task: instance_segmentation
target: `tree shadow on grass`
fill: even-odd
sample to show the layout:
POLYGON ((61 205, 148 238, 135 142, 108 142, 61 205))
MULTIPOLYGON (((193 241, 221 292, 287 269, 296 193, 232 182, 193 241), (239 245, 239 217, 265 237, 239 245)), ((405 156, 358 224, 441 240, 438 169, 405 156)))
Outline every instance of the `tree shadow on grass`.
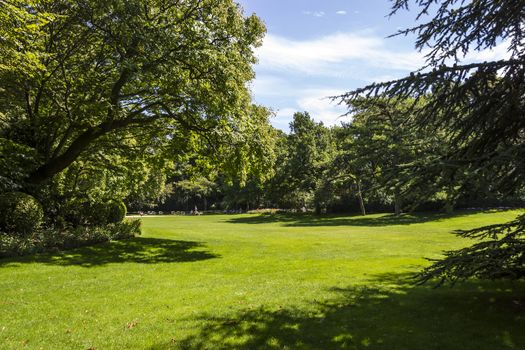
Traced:
POLYGON ((354 215, 350 216, 332 215, 298 214, 288 213, 266 214, 251 216, 238 217, 227 220, 228 223, 247 224, 256 224, 281 223, 285 226, 292 227, 333 226, 367 226, 371 227, 378 226, 407 225, 424 223, 432 221, 437 221, 450 218, 455 218, 470 215, 477 212, 471 211, 459 211, 452 214, 438 213, 406 213, 399 216, 392 214, 388 214, 380 216, 366 216, 354 215))
POLYGON ((25 263, 43 263, 53 265, 75 265, 85 267, 99 266, 114 263, 134 263, 147 264, 193 262, 220 257, 217 255, 201 249, 206 246, 200 242, 137 237, 130 239, 103 243, 70 250, 59 253, 51 254, 39 254, 25 257, 4 259, 0 260, 0 265, 13 265, 25 263))
POLYGON ((470 350, 525 349, 525 308, 524 303, 525 283, 464 283, 453 288, 447 287, 436 289, 425 286, 410 286, 397 275, 376 276, 382 283, 331 289, 335 296, 331 300, 315 301, 303 307, 274 308, 264 307, 249 309, 227 317, 201 316, 199 320, 205 325, 194 335, 183 339, 176 339, 153 346, 150 350, 185 349, 382 349, 388 350, 453 349, 470 350))

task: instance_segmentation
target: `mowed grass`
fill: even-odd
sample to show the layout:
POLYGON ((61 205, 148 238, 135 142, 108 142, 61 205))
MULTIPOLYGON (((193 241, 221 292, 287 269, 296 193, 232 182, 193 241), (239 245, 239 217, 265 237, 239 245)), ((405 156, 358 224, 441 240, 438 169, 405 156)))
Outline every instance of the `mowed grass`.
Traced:
POLYGON ((54 254, 0 261, 0 349, 389 349, 525 349, 525 284, 518 282, 498 282, 476 281, 435 289, 430 286, 413 286, 409 277, 428 263, 424 258, 438 258, 443 250, 456 249, 472 243, 451 234, 451 230, 471 228, 513 219, 519 212, 459 213, 450 217, 442 215, 405 215, 397 219, 391 215, 349 216, 271 215, 227 215, 188 217, 143 217, 143 236, 127 241, 115 242, 54 254))

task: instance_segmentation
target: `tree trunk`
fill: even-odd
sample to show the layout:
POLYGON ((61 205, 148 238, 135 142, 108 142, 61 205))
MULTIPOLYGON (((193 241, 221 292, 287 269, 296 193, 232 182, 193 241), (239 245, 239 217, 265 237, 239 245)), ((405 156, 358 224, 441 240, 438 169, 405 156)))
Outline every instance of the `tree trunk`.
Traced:
POLYGON ((401 215, 402 211, 402 200, 401 196, 399 192, 400 192, 398 188, 396 188, 394 194, 394 207, 395 215, 397 216, 401 215))
POLYGON ((360 182, 358 179, 356 182, 357 190, 357 194, 359 202, 361 213, 364 216, 366 216, 366 210, 362 193, 360 182))
POLYGON ((154 118, 144 119, 136 119, 130 118, 128 119, 109 121, 105 122, 95 127, 90 128, 81 133, 70 145, 66 151, 56 157, 51 158, 44 164, 31 173, 26 182, 35 186, 44 182, 65 169, 75 161, 89 146, 92 143, 100 137, 107 134, 112 131, 125 128, 133 124, 146 124, 154 121, 154 118))
POLYGON ((453 188, 449 188, 447 192, 445 204, 443 208, 446 214, 452 214, 454 210, 455 200, 453 193, 453 188))
POLYGON ((454 204, 450 201, 447 200, 445 204, 444 209, 446 214, 453 214, 454 210, 454 204))

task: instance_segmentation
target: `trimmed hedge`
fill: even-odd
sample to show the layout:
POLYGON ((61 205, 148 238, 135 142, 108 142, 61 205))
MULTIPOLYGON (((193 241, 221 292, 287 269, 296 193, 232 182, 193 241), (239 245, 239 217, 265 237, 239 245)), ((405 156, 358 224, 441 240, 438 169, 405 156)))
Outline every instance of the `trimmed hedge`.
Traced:
POLYGON ((122 200, 112 200, 105 202, 98 202, 94 203, 84 202, 80 200, 72 200, 66 204, 63 214, 65 221, 75 226, 101 226, 113 223, 119 223, 123 221, 127 213, 127 209, 122 200))
POLYGON ((32 234, 42 223, 44 216, 42 205, 33 197, 31 195, 20 192, 8 192, 0 195, 0 230, 16 236, 26 237, 32 234))

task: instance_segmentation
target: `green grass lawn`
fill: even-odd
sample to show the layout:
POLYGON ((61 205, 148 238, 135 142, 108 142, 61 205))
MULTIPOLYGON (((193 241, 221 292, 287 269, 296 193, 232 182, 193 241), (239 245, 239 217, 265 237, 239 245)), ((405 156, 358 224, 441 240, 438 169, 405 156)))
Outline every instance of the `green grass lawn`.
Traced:
POLYGON ((440 215, 421 215, 396 218, 389 215, 371 215, 367 217, 264 215, 225 215, 190 217, 147 217, 143 219, 143 236, 135 239, 73 250, 60 254, 43 255, 0 261, 0 349, 359 349, 491 349, 525 349, 525 282, 470 282, 438 289, 411 285, 409 277, 428 262, 423 258, 438 258, 441 251, 465 246, 470 243, 449 233, 455 229, 464 229, 514 219, 518 211, 485 213, 460 213, 451 217, 440 215))

